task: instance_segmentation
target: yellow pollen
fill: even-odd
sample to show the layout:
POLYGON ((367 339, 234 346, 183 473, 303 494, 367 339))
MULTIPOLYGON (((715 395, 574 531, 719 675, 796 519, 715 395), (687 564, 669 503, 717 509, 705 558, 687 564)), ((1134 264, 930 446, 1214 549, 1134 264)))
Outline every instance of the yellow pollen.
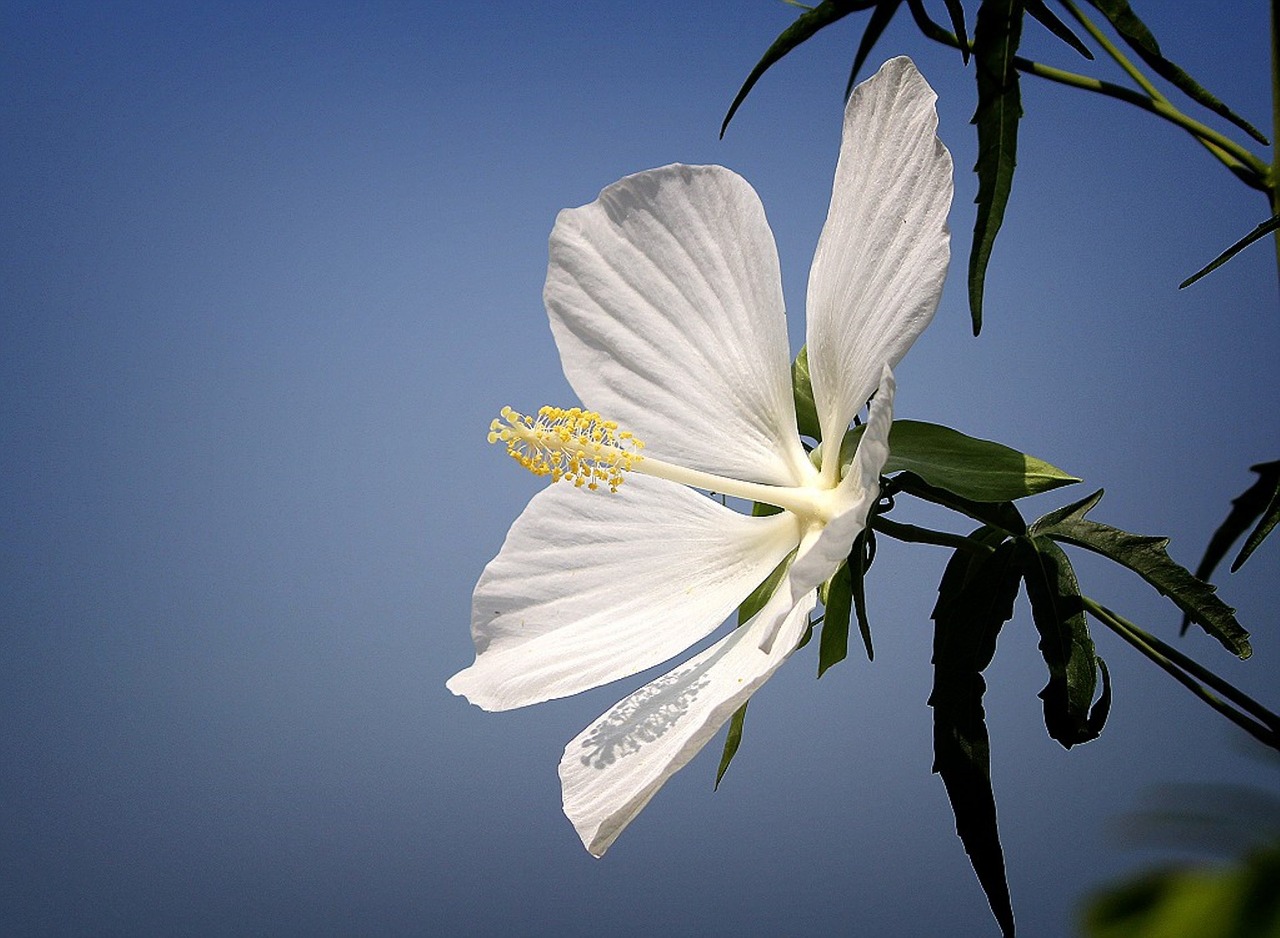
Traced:
POLYGON ((544 405, 535 417, 522 415, 509 407, 502 407, 500 418, 492 421, 488 435, 489 443, 505 443, 510 456, 535 475, 550 476, 553 482, 564 480, 595 490, 603 484, 615 493, 623 480, 623 474, 644 458, 639 453, 644 444, 627 431, 619 431, 616 423, 602 419, 599 414, 578 408, 564 409, 544 405))

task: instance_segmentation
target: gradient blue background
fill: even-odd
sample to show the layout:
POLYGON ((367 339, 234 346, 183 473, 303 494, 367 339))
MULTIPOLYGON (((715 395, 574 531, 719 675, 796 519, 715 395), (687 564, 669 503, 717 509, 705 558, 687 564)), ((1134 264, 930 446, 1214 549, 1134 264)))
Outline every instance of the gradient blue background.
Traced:
MULTIPOLYGON (((825 214, 856 20, 826 32, 766 77, 720 142, 715 131, 742 78, 796 11, 778 2, 627 4, 4 3, 0 8, 0 839, 0 932, 7 935, 396 934, 552 935, 733 934, 987 935, 996 932, 930 765, 930 608, 945 552, 884 542, 869 584, 877 659, 852 658, 815 683, 815 649, 804 650, 755 699, 739 759, 713 795, 717 744, 670 783, 601 862, 588 857, 560 810, 556 766, 563 744, 640 679, 520 712, 486 715, 445 691, 444 679, 470 662, 469 607, 472 584, 537 484, 483 441, 497 409, 571 402, 540 302, 548 234, 558 209, 584 203, 620 175, 673 161, 725 163, 756 185, 777 235, 797 348, 809 261, 825 214)), ((1028 79, 1016 187, 988 280, 987 328, 971 338, 963 282, 975 190, 972 76, 952 53, 921 41, 903 16, 872 59, 909 51, 940 94, 941 134, 956 156, 955 266, 935 323, 899 369, 899 413, 1014 444, 1108 488, 1098 519, 1174 539, 1173 556, 1192 565, 1255 461, 1277 458, 1277 296, 1274 254, 1264 245, 1181 294, 1174 285, 1266 215, 1266 206, 1177 131, 1117 104, 1028 79)), ((1239 733, 1099 627, 1095 636, 1115 679, 1115 711, 1101 740, 1067 753, 1045 737, 1036 693, 1046 680, 1024 600, 988 674, 993 767, 1015 906, 1024 935, 1067 936, 1082 894, 1152 858, 1116 839, 1117 824, 1149 785, 1188 780, 1275 785, 1275 772, 1246 753, 1239 733)), ((1141 8, 1172 56, 1255 122, 1267 126, 1266 5, 1197 2, 1141 8)), ((1198 633, 1181 645, 1276 706, 1275 539, 1222 588, 1256 638, 1254 660, 1238 663, 1198 633)), ((1081 557, 1085 590, 1170 639, 1178 617, 1137 579, 1081 557)), ((1074 55, 1029 26, 1028 53, 1073 68, 1074 55)), ((1086 493, 1082 487, 1031 504, 1034 514, 1086 493)))

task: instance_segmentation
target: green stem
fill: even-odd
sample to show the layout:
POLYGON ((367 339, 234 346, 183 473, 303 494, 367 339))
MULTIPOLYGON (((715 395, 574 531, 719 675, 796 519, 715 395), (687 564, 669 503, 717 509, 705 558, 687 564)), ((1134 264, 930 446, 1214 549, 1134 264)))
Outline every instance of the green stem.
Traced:
POLYGON ((930 544, 981 553, 990 553, 990 548, 967 537, 893 521, 882 515, 874 515, 869 524, 873 530, 904 542, 930 544))
POLYGON ((1280 718, 1229 683, 1122 617, 1086 596, 1080 596, 1085 608, 1097 619, 1159 666, 1215 710, 1270 747, 1280 751, 1280 718), (1209 687, 1223 695, 1218 696, 1209 687))

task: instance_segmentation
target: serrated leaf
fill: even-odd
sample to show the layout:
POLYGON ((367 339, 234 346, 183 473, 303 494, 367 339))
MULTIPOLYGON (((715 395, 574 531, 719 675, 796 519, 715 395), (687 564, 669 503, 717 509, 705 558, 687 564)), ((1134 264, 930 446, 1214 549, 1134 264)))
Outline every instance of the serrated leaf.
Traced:
POLYGON ((1059 39, 1071 47, 1086 59, 1093 61, 1094 57, 1091 52, 1069 27, 1048 8, 1042 0, 1024 0, 1026 12, 1043 25, 1059 39))
POLYGON ((845 90, 845 99, 849 97, 856 82, 858 75, 868 56, 901 5, 902 0, 878 0, 873 11, 859 44, 845 90))
POLYGON ((1134 12, 1127 0, 1089 0, 1090 4, 1102 13, 1125 41, 1156 73, 1167 80, 1193 100, 1234 124, 1263 145, 1269 145, 1268 139, 1250 123, 1234 113, 1220 100, 1198 84, 1188 73, 1164 57, 1153 34, 1134 12))
POLYGON ((978 104, 972 122, 977 127, 978 157, 975 167, 979 181, 976 203, 978 207, 969 262, 968 281, 970 307, 974 334, 981 331, 985 275, 995 239, 1002 222, 1015 171, 1018 122, 1022 115, 1019 78, 1014 62, 1021 35, 1023 8, 1021 0, 982 0, 977 16, 973 52, 976 65, 978 104))
POLYGON ((871 7, 878 0, 844 0, 840 3, 833 0, 824 0, 818 6, 803 13, 775 39, 749 75, 735 97, 725 117, 720 130, 721 138, 738 109, 756 83, 769 68, 795 48, 824 28, 836 22, 851 13, 871 7))
POLYGON ((888 474, 903 471, 912 471, 930 484, 971 500, 981 502, 1005 502, 1082 481, 1045 462, 999 443, 971 437, 944 426, 915 420, 894 420, 889 439, 890 454, 883 473, 888 474))
POLYGON ((973 519, 1013 535, 1025 533, 1026 524, 1013 502, 978 502, 969 500, 943 489, 931 486, 919 476, 911 472, 900 472, 892 478, 893 490, 903 492, 964 514, 973 519))
POLYGON ((749 699, 736 710, 731 718, 721 758, 717 772, 713 791, 717 789, 724 775, 740 747, 744 726, 745 717, 749 703, 749 699))
POLYGON ((957 830, 1003 935, 1013 936, 1014 920, 999 837, 995 800, 990 775, 990 747, 982 701, 986 685, 981 673, 992 659, 999 630, 1012 614, 1020 576, 1013 541, 998 542, 1003 535, 983 530, 973 535, 999 544, 988 556, 957 550, 944 572, 934 613, 934 685, 929 701, 934 717, 934 771, 941 776, 955 815, 957 830))
POLYGON ((1099 735, 1106 708, 1098 707, 1103 719, 1098 721, 1093 704, 1099 665, 1080 594, 1079 584, 1069 560, 1061 548, 1049 538, 1021 539, 1020 559, 1035 624, 1040 637, 1039 648, 1049 672, 1049 681, 1039 694, 1043 704, 1046 728, 1050 736, 1065 748, 1094 739, 1099 735))
POLYGON ((1172 601, 1232 653, 1244 659, 1251 654, 1247 633, 1234 617, 1234 610, 1216 596, 1216 587, 1197 578, 1170 558, 1166 551, 1169 538, 1138 535, 1086 519, 1085 515, 1101 500, 1104 491, 1100 490, 1092 495, 1042 517, 1029 528, 1030 537, 1047 537, 1094 551, 1132 570, 1172 601))
MULTIPOLYGON (((1212 535, 1194 575, 1201 580, 1209 581, 1213 573, 1230 548, 1256 520, 1257 524, 1229 569, 1234 574, 1280 520, 1280 460, 1249 467, 1260 476, 1255 483, 1231 502, 1232 508, 1227 517, 1212 535)), ((1184 634, 1191 621, 1185 614, 1181 628, 1184 634)))
POLYGON ((807 345, 800 350, 792 366, 792 381, 799 434, 821 442, 821 429, 815 403, 807 355, 807 345))
POLYGON ((848 637, 852 606, 852 580, 848 563, 840 566, 828 582, 819 648, 818 678, 821 678, 830 667, 847 657, 848 637))
POLYGON ((1250 233, 1249 233, 1226 249, 1207 265, 1178 285, 1180 290, 1192 284, 1224 264, 1242 250, 1280 227, 1280 213, 1258 224, 1250 233))

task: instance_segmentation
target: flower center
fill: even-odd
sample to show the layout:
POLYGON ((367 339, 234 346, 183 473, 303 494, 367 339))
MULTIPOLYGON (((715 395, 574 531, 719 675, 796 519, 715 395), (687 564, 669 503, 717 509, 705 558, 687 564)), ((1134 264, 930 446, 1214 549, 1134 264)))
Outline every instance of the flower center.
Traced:
POLYGON ((605 484, 615 493, 623 480, 623 474, 644 458, 638 453, 645 445, 628 431, 619 431, 616 422, 605 420, 597 413, 576 408, 566 409, 543 405, 536 417, 523 415, 509 407, 503 407, 500 418, 492 421, 488 437, 490 443, 504 442, 510 456, 535 475, 550 475, 553 482, 563 480, 594 490, 605 484))

